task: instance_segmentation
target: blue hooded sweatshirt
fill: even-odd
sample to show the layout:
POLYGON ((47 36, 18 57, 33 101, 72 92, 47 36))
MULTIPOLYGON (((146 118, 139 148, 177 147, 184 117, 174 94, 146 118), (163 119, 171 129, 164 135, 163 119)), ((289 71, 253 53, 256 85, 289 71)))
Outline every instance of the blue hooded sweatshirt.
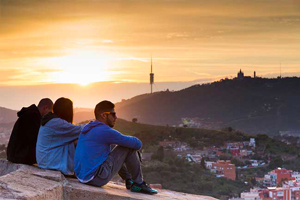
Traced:
POLYGON ((74 125, 60 118, 56 117, 56 115, 52 113, 48 113, 48 114, 44 116, 42 120, 42 124, 39 130, 36 147, 36 155, 37 163, 40 168, 47 169, 52 169, 61 171, 65 175, 74 175, 74 159, 75 147, 74 142, 78 137, 83 126, 78 125, 74 125))
POLYGON ((75 173, 79 181, 83 183, 87 183, 93 179, 99 166, 107 159, 110 152, 111 152, 110 145, 114 144, 138 150, 142 147, 142 142, 138 138, 130 136, 126 136, 115 130, 111 128, 107 125, 101 122, 96 120, 97 121, 92 121, 84 127, 80 134, 79 138, 75 152, 74 165, 75 163, 75 173))

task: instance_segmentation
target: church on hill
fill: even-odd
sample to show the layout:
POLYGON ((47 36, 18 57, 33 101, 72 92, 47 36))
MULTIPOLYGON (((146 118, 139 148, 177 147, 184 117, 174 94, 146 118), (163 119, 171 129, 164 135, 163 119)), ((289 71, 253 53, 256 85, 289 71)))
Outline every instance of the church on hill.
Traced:
POLYGON ((241 80, 244 78, 244 74, 241 70, 241 68, 237 75, 237 78, 241 80))
MULTIPOLYGON (((242 72, 241 68, 240 70, 237 74, 237 78, 238 80, 242 80, 248 78, 248 79, 253 77, 249 76, 244 76, 244 72, 242 72)), ((254 78, 256 78, 256 71, 254 71, 253 79, 254 78)))

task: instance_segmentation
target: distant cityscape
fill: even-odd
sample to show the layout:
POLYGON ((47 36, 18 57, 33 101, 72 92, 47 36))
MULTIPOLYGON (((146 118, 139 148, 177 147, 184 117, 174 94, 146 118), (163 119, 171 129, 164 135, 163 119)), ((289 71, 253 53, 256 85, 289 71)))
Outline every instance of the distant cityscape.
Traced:
MULTIPOLYGON (((218 147, 213 146, 208 148, 203 148, 203 150, 195 150, 186 143, 175 141, 160 141, 159 145, 165 149, 169 149, 175 152, 178 157, 184 158, 191 162, 201 164, 204 160, 205 169, 215 174, 216 178, 225 178, 235 180, 238 178, 236 172, 237 169, 252 169, 266 167, 269 165, 271 159, 265 160, 251 159, 255 151, 257 151, 256 146, 255 138, 250 138, 250 141, 236 142, 227 142, 224 146, 218 147), (241 160, 246 164, 242 166, 237 166, 229 160, 222 160, 221 157, 229 154, 233 158, 241 160)), ((232 198, 229 200, 299 200, 300 194, 300 172, 289 170, 282 168, 277 168, 265 174, 263 178, 259 177, 253 177, 253 179, 256 183, 256 187, 252 188, 249 192, 244 192, 240 194, 240 198, 232 198)), ((282 142, 289 144, 286 140, 282 139, 282 142)), ((148 159, 150 159, 152 155, 147 155, 148 159)), ((251 183, 245 182, 246 185, 251 183)), ((292 159, 290 157, 284 159, 292 159)))
POLYGON ((256 187, 250 190, 250 192, 245 192, 241 193, 240 198, 231 198, 230 200, 300 200, 300 173, 282 168, 278 168, 273 170, 265 175, 264 178, 256 178, 256 181, 260 183, 265 188, 256 187))
POLYGON ((220 157, 227 155, 241 159, 247 164, 243 166, 238 166, 237 169, 244 168, 244 169, 249 168, 261 167, 269 164, 262 160, 258 160, 252 159, 249 156, 253 155, 256 146, 254 137, 249 140, 251 141, 238 142, 234 142, 226 143, 226 145, 221 147, 216 147, 214 146, 207 148, 204 147, 203 150, 197 150, 189 146, 187 143, 175 141, 162 141, 158 144, 165 149, 170 149, 174 151, 178 156, 186 159, 190 162, 192 162, 200 164, 203 158, 206 169, 212 172, 218 177, 224 177, 232 180, 236 180, 236 168, 235 164, 232 164, 230 160, 221 160, 220 157))

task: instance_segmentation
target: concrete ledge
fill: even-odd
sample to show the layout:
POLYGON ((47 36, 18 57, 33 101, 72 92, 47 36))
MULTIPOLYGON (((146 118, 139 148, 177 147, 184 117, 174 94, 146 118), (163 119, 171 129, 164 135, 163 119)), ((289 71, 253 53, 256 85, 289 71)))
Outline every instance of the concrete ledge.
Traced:
POLYGON ((18 169, 22 167, 22 165, 18 164, 14 164, 4 159, 0 159, 0 177, 2 176, 10 173, 17 170, 18 169))
POLYGON ((79 183, 76 179, 68 179, 69 183, 67 187, 69 188, 70 195, 70 199, 77 199, 88 200, 92 199, 99 200, 111 199, 122 200, 126 199, 141 200, 150 200, 155 199, 160 200, 164 200, 168 199, 177 200, 191 199, 192 200, 196 199, 201 200, 213 200, 216 198, 205 196, 199 195, 195 195, 183 193, 166 190, 158 190, 158 194, 154 195, 150 195, 131 192, 125 188, 125 185, 111 182, 106 185, 102 187, 95 187, 79 183))
POLYGON ((111 182, 103 187, 94 187, 79 183, 76 178, 65 178, 60 172, 56 171, 40 169, 36 167, 32 166, 15 164, 11 163, 6 160, 0 159, 0 183, 0 199, 28 199, 32 200, 39 199, 55 200, 62 199, 71 200, 75 199, 82 200, 102 200, 110 199, 117 200, 132 199, 137 200, 146 199, 156 199, 160 200, 169 199, 180 200, 185 199, 214 200, 215 198, 206 196, 186 194, 167 190, 159 190, 158 195, 149 195, 131 192, 125 188, 124 184, 121 185, 116 183, 111 182))
POLYGON ((4 160, 0 160, 0 171, 5 172, 10 172, 0 177, 0 195, 1 199, 62 199, 63 190, 63 186, 66 180, 62 174, 58 171, 44 170, 33 166, 14 164, 4 160))

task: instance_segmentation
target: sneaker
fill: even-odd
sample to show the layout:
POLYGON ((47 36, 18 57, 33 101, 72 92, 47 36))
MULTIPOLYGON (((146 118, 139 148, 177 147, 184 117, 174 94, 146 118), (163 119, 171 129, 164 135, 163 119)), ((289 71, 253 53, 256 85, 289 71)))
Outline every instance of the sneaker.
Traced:
POLYGON ((130 190, 131 187, 133 183, 134 182, 130 179, 128 179, 125 181, 126 189, 130 190))
POLYGON ((143 181, 141 184, 133 183, 131 187, 131 191, 134 192, 138 192, 148 194, 157 194, 157 191, 151 188, 143 181))

